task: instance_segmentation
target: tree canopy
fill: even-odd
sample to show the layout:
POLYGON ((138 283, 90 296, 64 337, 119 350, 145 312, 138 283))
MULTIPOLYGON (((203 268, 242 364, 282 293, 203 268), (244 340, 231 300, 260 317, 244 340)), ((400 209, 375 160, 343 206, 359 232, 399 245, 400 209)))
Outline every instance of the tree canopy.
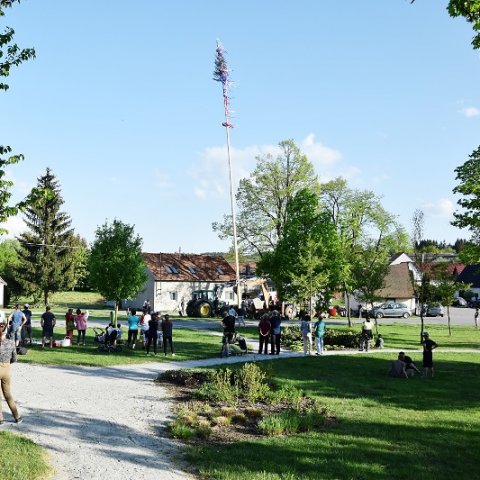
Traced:
POLYGON ((89 283, 107 299, 116 301, 115 313, 118 311, 118 307, 122 300, 134 297, 142 288, 147 280, 146 267, 142 253, 142 239, 134 233, 134 227, 115 219, 111 224, 106 223, 96 229, 96 236, 91 251, 88 263, 89 277, 89 283))

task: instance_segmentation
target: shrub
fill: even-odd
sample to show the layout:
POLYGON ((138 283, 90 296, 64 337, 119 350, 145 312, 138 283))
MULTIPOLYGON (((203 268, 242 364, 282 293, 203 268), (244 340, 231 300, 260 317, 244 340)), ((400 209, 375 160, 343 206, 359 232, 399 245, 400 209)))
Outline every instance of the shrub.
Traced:
MULTIPOLYGON (((360 335, 361 334, 352 330, 342 331, 327 328, 325 332, 324 341, 324 345, 328 346, 350 348, 357 348, 359 344, 360 335)), ((294 325, 290 326, 286 326, 283 330, 282 335, 282 343, 293 350, 299 350, 303 349, 303 343, 299 325, 294 325)))
POLYGON ((300 390, 293 386, 289 385, 288 386, 284 386, 277 390, 270 390, 269 395, 269 400, 272 404, 277 405, 283 403, 292 406, 296 408, 300 408, 302 401, 304 397, 304 393, 300 390))
POLYGON ((231 370, 227 368, 228 369, 214 371, 211 379, 203 384, 195 391, 195 395, 199 398, 210 401, 223 402, 229 405, 235 405, 237 401, 237 390, 236 386, 232 385, 232 374, 231 370))
POLYGON ((246 423, 247 419, 247 416, 244 414, 246 413, 238 412, 232 416, 232 422, 236 424, 242 424, 246 423))
POLYGON ((212 418, 212 423, 213 421, 214 425, 221 426, 227 426, 231 424, 231 418, 226 416, 219 416, 212 418))
POLYGON ((261 418, 263 415, 263 413, 261 409, 256 407, 253 407, 249 406, 251 407, 246 407, 244 410, 244 412, 247 417, 256 418, 261 418))
POLYGON ((266 374, 254 363, 245 363, 241 369, 235 373, 235 379, 239 393, 246 399, 248 403, 252 405, 258 401, 262 400, 266 397, 269 390, 269 385, 265 382, 266 374))
POLYGON ((227 417, 231 417, 236 413, 236 409, 232 407, 222 406, 224 407, 221 407, 220 411, 222 415, 227 417))
POLYGON ((168 370, 159 374, 156 379, 156 381, 161 382, 166 382, 184 386, 194 387, 202 384, 210 380, 213 372, 206 370, 188 369, 183 370, 168 370))

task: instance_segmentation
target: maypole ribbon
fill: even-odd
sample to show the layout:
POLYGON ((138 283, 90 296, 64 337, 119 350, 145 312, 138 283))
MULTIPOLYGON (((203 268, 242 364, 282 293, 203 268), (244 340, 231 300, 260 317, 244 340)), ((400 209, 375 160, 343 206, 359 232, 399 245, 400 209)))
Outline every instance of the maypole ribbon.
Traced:
POLYGON ((217 45, 216 52, 214 73, 213 79, 218 82, 222 83, 223 91, 224 104, 225 114, 225 122, 221 124, 227 128, 233 128, 233 124, 231 124, 230 120, 231 116, 231 112, 229 107, 230 101, 229 94, 230 88, 232 84, 229 77, 230 72, 225 56, 226 52, 219 41, 217 41, 217 45))

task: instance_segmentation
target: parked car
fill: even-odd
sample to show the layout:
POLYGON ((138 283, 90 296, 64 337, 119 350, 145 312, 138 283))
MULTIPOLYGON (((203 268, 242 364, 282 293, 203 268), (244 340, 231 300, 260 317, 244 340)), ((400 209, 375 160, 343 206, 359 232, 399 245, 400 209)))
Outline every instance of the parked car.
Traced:
POLYGON ((480 308, 480 299, 478 298, 472 298, 468 303, 468 307, 473 308, 480 308))
POLYGON ((426 310, 426 316, 429 316, 434 317, 439 316, 443 317, 444 315, 444 309, 442 305, 430 305, 432 306, 428 306, 426 310))
POLYGON ((463 308, 468 307, 468 303, 464 298, 460 297, 456 297, 453 302, 452 305, 452 306, 457 307, 461 307, 463 308))
POLYGON ((388 302, 390 303, 385 303, 373 309, 373 314, 376 318, 389 317, 399 317, 408 318, 411 316, 411 312, 407 305, 393 302, 388 302))

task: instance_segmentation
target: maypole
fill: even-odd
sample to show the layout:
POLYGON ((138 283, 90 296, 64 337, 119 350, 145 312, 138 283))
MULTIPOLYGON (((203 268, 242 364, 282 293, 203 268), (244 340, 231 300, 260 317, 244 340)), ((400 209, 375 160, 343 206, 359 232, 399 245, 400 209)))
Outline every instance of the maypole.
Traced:
POLYGON ((221 83, 222 85, 224 106, 225 120, 222 124, 225 128, 226 132, 229 178, 232 223, 233 227, 233 237, 235 260, 237 300, 239 307, 241 303, 239 260, 237 238, 236 221, 235 202, 233 189, 232 168, 230 141, 229 129, 234 127, 230 122, 229 97, 229 91, 231 84, 229 77, 230 72, 225 57, 225 52, 219 41, 217 41, 216 55, 215 60, 215 66, 213 79, 221 83))

